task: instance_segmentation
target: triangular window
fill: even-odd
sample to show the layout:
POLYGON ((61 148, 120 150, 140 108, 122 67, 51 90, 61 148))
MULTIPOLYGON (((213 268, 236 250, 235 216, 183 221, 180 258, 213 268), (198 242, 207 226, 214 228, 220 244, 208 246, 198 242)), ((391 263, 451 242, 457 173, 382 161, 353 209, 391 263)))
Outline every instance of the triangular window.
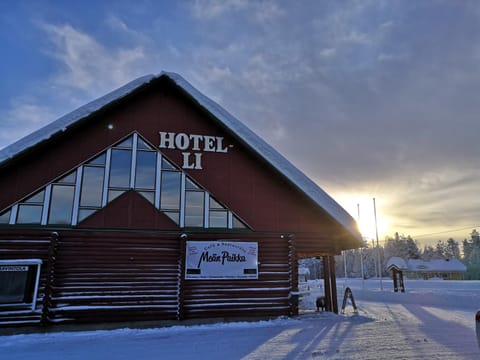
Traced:
POLYGON ((107 154, 103 153, 102 154, 92 160, 87 163, 90 165, 106 166, 105 165, 106 155, 107 154))
POLYGON ((178 170, 176 166, 175 166, 170 162, 164 158, 162 158, 162 169, 167 170, 178 170))
POLYGON ((44 199, 45 195, 45 191, 43 190, 39 192, 23 201, 24 203, 28 203, 43 204, 44 199))
POLYGON ((30 224, 74 226, 104 207, 109 203, 131 189, 136 191, 181 228, 249 229, 244 223, 225 206, 215 199, 188 175, 136 133, 134 133, 81 165, 65 176, 45 186, 42 190, 4 210, 0 215, 0 224, 30 224))
POLYGON ((11 211, 12 210, 8 210, 0 215, 0 224, 8 224, 10 223, 11 211))
POLYGON ((138 138, 137 149, 140 150, 154 150, 153 148, 140 138, 138 138))
POLYGON ((133 145, 133 137, 131 136, 125 140, 121 141, 121 142, 114 145, 114 148, 120 148, 131 149, 133 145))
POLYGON ((58 183, 69 184, 75 184, 76 180, 76 171, 75 171, 64 177, 59 180, 58 179, 58 183))

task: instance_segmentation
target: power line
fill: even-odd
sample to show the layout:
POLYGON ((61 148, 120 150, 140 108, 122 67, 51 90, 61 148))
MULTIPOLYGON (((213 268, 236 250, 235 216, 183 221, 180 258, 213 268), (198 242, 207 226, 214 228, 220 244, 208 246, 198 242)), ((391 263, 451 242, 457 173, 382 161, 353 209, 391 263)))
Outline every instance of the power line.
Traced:
POLYGON ((478 225, 472 225, 474 226, 463 227, 465 228, 460 228, 438 232, 433 233, 423 234, 412 236, 410 236, 414 239, 416 238, 430 236, 442 234, 454 232, 464 230, 473 229, 479 227, 478 225))

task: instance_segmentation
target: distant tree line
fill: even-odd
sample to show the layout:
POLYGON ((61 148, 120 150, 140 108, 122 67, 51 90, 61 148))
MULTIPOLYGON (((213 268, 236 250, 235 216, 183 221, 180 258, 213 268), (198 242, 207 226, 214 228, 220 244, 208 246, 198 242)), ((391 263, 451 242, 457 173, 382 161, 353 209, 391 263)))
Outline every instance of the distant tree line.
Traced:
MULTIPOLYGON (((347 250, 341 255, 335 257, 337 276, 342 277, 346 275, 349 277, 362 277, 362 263, 363 265, 363 278, 378 277, 380 272, 384 276, 390 276, 385 269, 385 264, 388 259, 395 256, 405 259, 420 259, 428 261, 438 259, 458 259, 464 263, 467 268, 466 279, 480 279, 480 233, 474 229, 470 234, 470 239, 464 239, 461 244, 452 238, 445 241, 439 240, 435 246, 427 245, 420 249, 418 242, 409 236, 401 235, 397 233, 392 237, 387 237, 382 245, 377 248, 374 244, 370 244, 365 241, 365 246, 361 249, 347 250)), ((310 279, 322 278, 322 264, 320 258, 300 259, 300 266, 309 268, 310 272, 310 279)))

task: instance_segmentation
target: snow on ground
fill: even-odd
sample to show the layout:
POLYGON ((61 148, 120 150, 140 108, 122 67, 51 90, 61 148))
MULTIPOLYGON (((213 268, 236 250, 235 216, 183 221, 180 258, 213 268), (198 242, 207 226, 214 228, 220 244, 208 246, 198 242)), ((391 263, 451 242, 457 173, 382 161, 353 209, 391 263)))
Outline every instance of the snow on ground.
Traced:
POLYGON ((308 286, 301 286, 304 293, 301 304, 301 315, 295 318, 281 318, 269 321, 225 323, 152 329, 122 329, 105 331, 58 332, 43 334, 0 336, 0 359, 63 359, 67 360, 86 359, 196 359, 373 359, 480 359, 480 350, 477 344, 474 317, 476 310, 480 308, 480 281, 406 280, 406 293, 393 293, 391 280, 383 279, 383 291, 378 280, 347 280, 339 279, 337 283, 340 308, 343 300, 343 291, 347 285, 351 288, 359 311, 355 314, 349 301, 344 315, 315 311, 315 297, 323 292, 322 282, 309 282, 308 286))

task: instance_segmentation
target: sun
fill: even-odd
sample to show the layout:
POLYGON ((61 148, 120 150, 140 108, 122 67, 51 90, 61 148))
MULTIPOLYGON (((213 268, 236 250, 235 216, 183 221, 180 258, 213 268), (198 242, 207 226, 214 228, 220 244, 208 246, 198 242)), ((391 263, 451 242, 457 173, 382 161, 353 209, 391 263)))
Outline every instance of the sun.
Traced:
POLYGON ((363 238, 371 245, 371 240, 375 240, 376 245, 377 229, 379 241, 382 241, 388 234, 390 222, 387 214, 383 210, 384 206, 382 199, 377 199, 376 204, 376 210, 374 207, 373 197, 367 196, 363 194, 358 194, 342 193, 337 196, 345 209, 356 221, 360 232, 363 238), (375 211, 376 213, 376 223, 375 220, 375 211))
POLYGON ((388 230, 388 225, 389 223, 387 217, 382 214, 377 213, 377 221, 375 224, 375 217, 373 213, 371 214, 362 214, 363 216, 357 222, 361 233, 363 237, 367 240, 372 240, 372 239, 376 240, 377 232, 378 229, 378 236, 379 240, 383 239, 386 235, 388 230))

